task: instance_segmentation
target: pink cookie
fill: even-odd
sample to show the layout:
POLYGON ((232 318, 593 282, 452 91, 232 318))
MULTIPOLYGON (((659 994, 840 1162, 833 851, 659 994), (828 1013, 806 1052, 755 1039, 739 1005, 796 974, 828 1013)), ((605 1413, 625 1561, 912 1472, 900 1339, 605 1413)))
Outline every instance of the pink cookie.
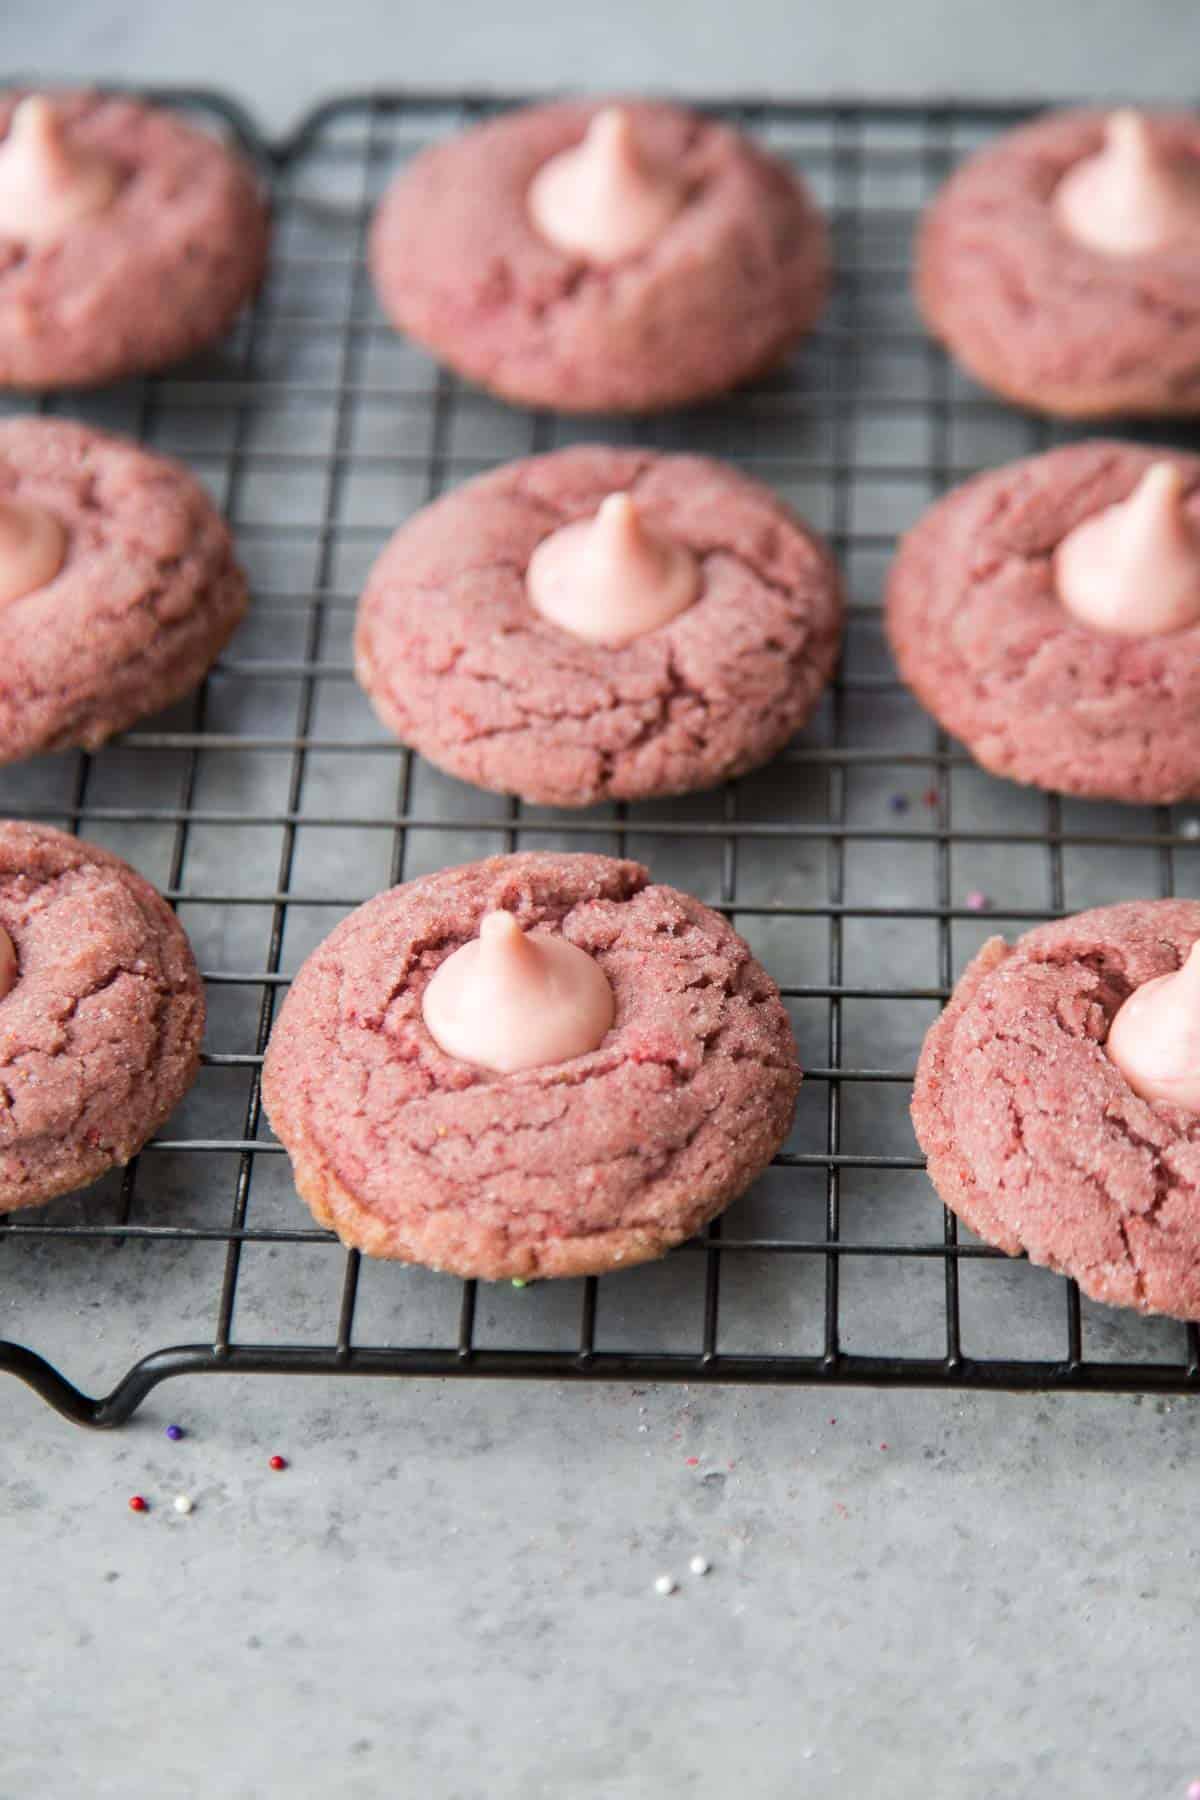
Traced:
MULTIPOLYGON (((112 203, 75 222, 60 240, 27 243, 0 228, 0 386, 37 389, 95 385, 176 362, 219 337, 257 285, 265 262, 268 230, 265 206, 254 177, 243 160, 169 111, 131 100, 78 91, 49 97, 70 144, 112 166, 117 184, 112 203)), ((0 138, 8 133, 20 93, 0 95, 0 138)))
POLYGON ((690 1236, 746 1188, 778 1150, 790 1126, 800 1077, 792 1031, 776 987, 726 921, 698 901, 650 880, 639 865, 592 855, 520 854, 449 870, 381 894, 348 916, 307 960, 292 985, 269 1043, 262 1092, 272 1124, 291 1155, 297 1187, 318 1220, 367 1253, 488 1279, 589 1275, 655 1258, 690 1236), (497 1075, 455 1059, 438 1047, 423 1018, 423 994, 435 973, 496 910, 512 913, 522 928, 559 934, 597 960, 613 991, 616 1018, 596 1049, 561 1063, 497 1075))
POLYGON ((45 511, 66 530, 65 560, 53 580, 0 607, 6 648, 0 670, 0 762, 12 762, 46 750, 78 745, 93 749, 140 717, 180 698, 200 681, 243 615, 247 601, 246 583, 234 560, 229 533, 202 487, 182 466, 94 429, 54 419, 28 418, 0 422, 0 505, 13 499, 45 511))
POLYGON ((988 1242, 1071 1276, 1097 1301, 1200 1320, 1200 1114, 1138 1097, 1103 1048, 1115 1013, 1134 989, 1179 967, 1200 935, 1200 902, 1134 901, 1085 913, 1029 931, 1011 949, 1001 938, 990 939, 962 976, 946 1009, 927 1036, 917 1072, 911 1115, 941 1200, 988 1242))
POLYGON ((567 102, 512 112, 420 154, 394 183, 381 204, 371 235, 371 266, 382 305, 393 321, 460 372, 511 401, 569 412, 640 412, 680 405, 723 391, 773 366, 813 324, 827 296, 830 259, 826 226, 799 177, 737 132, 677 106, 639 102, 623 105, 646 158, 680 182, 684 202, 649 245, 606 267, 545 240, 529 216, 530 185, 549 160, 578 145, 603 102, 567 102))
POLYGON ((438 765, 475 784, 544 804, 574 806, 705 788, 768 760, 806 720, 834 669, 844 611, 837 574, 827 549, 765 488, 723 465, 693 457, 587 446, 509 465, 473 481, 426 508, 397 532, 375 565, 361 602, 356 635, 357 675, 387 727, 438 765), (533 610, 525 575, 537 545, 566 523, 595 514, 605 497, 617 491, 631 491, 651 528, 691 548, 700 570, 699 598, 659 628, 618 647, 586 642, 533 610))
POLYGON ((1167 456, 1186 479, 1188 515, 1200 531, 1200 458, 1100 439, 1069 446, 980 475, 940 500, 904 539, 887 581, 886 626, 901 674, 925 707, 991 772, 1051 790, 1138 803, 1171 802, 1200 792, 1200 626, 1160 635, 1121 637, 1090 628, 1066 610, 1057 593, 1053 554, 1069 531, 1101 510, 1126 499, 1151 465, 1167 456))
POLYGON ((4 944, 7 990, 0 993, 0 1214, 91 1183, 109 1168, 126 1164, 178 1104, 198 1073, 205 1016, 203 988, 186 936, 174 914, 151 885, 114 854, 51 828, 4 821, 0 826, 0 944, 4 944))
MULTIPOLYGON (((1006 135, 967 161, 946 184, 924 217, 918 245, 916 287, 919 306, 931 330, 980 382, 1021 405, 1063 416, 1092 417, 1119 414, 1190 414, 1200 410, 1200 234, 1131 255, 1110 255, 1070 236, 1054 199, 1065 175, 1102 148, 1108 115, 1090 111, 1053 114, 1006 135)), ((1200 120, 1188 113, 1148 114, 1148 130, 1163 155, 1200 168, 1200 120)))

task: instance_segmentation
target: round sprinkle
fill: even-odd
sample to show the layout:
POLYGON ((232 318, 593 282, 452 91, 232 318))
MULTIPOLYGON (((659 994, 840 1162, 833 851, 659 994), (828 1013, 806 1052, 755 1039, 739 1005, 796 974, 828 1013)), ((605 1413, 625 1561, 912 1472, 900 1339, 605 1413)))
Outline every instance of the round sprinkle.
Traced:
POLYGON ((690 1467, 694 1467, 698 1466, 699 1460, 696 1456, 691 1456, 686 1459, 686 1466, 690 1467))
POLYGON ((1200 1800, 1200 1780, 1196 1780, 1191 1783, 1187 1790, 1187 1800, 1200 1800))
POLYGON ((697 1553, 690 1559, 689 1566, 691 1573, 697 1576, 703 1576, 709 1573, 711 1566, 707 1558, 697 1553))
MULTIPOLYGON (((1183 821, 1180 827, 1181 836, 1185 839, 1193 841, 1200 838, 1200 818, 1190 817, 1183 821)), ((1193 1794, 1189 1788, 1189 1800, 1200 1800, 1200 1783, 1193 1783, 1192 1787, 1197 1791, 1193 1794)))
POLYGON ((668 1574, 663 1574, 656 1578, 654 1585, 655 1592, 661 1596, 668 1596, 674 1593, 678 1587, 674 1578, 668 1574))
POLYGON ((991 904, 989 896, 979 890, 971 890, 966 897, 966 907, 973 912, 983 912, 988 910, 991 904))
POLYGON ((521 1278, 512 1278, 511 1282, 511 1286, 516 1289, 524 1289, 527 1285, 526 1279, 521 1278))
POLYGON ((139 1513, 145 1513, 150 1509, 147 1501, 142 1495, 134 1495, 129 1499, 128 1504, 130 1510, 139 1513))
POLYGON ((185 1435, 183 1428, 177 1424, 173 1423, 167 1426, 165 1430, 165 1434, 168 1439, 174 1442, 180 1441, 185 1435))
POLYGON ((282 1471, 288 1468, 288 1462, 283 1456, 277 1454, 270 1456, 269 1463, 269 1467, 275 1471, 282 1471))
POLYGON ((910 803, 907 795, 896 793, 890 797, 889 803, 891 811, 897 814, 904 814, 909 808, 910 803))
POLYGON ((173 1504, 176 1513, 185 1515, 190 1513, 193 1509, 193 1503, 189 1496, 181 1494, 175 1497, 173 1504))

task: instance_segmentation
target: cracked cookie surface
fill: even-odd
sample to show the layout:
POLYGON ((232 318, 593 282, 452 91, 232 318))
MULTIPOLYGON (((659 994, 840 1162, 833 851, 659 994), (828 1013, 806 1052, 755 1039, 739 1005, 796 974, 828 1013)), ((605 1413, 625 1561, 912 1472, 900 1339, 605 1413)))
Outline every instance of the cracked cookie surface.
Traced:
POLYGON ((1113 1015, 1136 986, 1177 970, 1200 935, 1200 901, 1128 902, 1091 911, 1031 930, 1013 946, 993 937, 963 973, 945 1010, 926 1038, 916 1077, 911 1116, 940 1198, 987 1242, 1073 1277, 1088 1295, 1105 1303, 1200 1320, 1200 1114, 1138 1097, 1103 1050, 1113 1015))
POLYGON ((2 607, 6 649, 0 671, 0 762, 13 762, 45 750, 77 746, 93 749, 137 719, 182 697, 200 681, 242 617, 248 600, 245 581, 235 562, 229 532, 200 484, 181 466, 112 436, 65 421, 27 418, 0 422, 0 496, 32 503, 53 512, 67 531, 64 566, 47 585, 2 607))
MULTIPOLYGON (((225 330, 262 276, 269 232, 265 206, 250 167, 211 136, 168 111, 123 97, 57 91, 49 96, 70 140, 116 165, 121 183, 110 207, 76 223, 62 240, 30 246, 0 235, 0 386, 30 389, 88 386, 164 366, 203 348, 225 330)), ((21 91, 0 94, 0 136, 6 134, 21 91)))
MULTIPOLYGON (((1165 803, 1200 793, 1200 628, 1139 638, 1121 638, 1090 629, 1070 614, 1057 597, 1052 566, 1054 550, 1071 529, 1101 509, 1125 499, 1162 451, 1116 441, 1092 440, 1012 464, 972 479, 937 503, 904 538, 887 581, 886 624, 900 673, 921 702, 990 772, 1053 791, 1138 803, 1165 803)), ((1187 510, 1200 531, 1200 458, 1169 452, 1187 480, 1187 510)))
POLYGON ((49 827, 0 821, 0 921, 17 951, 17 980, 0 1003, 0 1213, 40 1202, 91 1182, 113 1166, 127 1163, 185 1095, 198 1070, 205 1015, 203 988, 186 935, 173 913, 155 889, 116 855, 49 827))
POLYGON ((385 725, 439 766, 476 785, 544 804, 571 806, 702 789, 769 760, 807 719, 834 670, 844 613, 839 579, 828 549, 767 489, 725 466, 703 458, 587 446, 507 465, 459 488, 418 514, 397 532, 373 568, 358 610, 356 672, 385 725), (699 561, 702 586, 696 602, 665 625, 618 649, 583 642, 537 614, 525 594, 525 572, 537 543, 564 524, 595 512, 607 493, 632 491, 650 527, 689 546, 699 561))
POLYGON ((640 865, 599 856, 530 853, 499 857, 415 881, 375 897, 342 922, 300 969, 269 1040, 262 1091, 271 1123, 291 1156, 297 1187, 319 1221, 365 1252, 488 1279, 594 1274, 658 1257, 694 1233, 743 1191, 770 1160, 789 1130, 800 1079, 794 1039, 778 990, 725 920, 689 895, 651 883, 640 865), (556 1065, 501 1076, 471 1067, 443 1053, 424 1026, 421 997, 434 972, 497 909, 512 911, 522 926, 561 934, 596 958, 615 992, 615 1022, 596 1050, 556 1065))
MULTIPOLYGON (((1194 240, 1127 257, 1105 255, 1073 240, 1058 222, 1051 199, 1060 180, 1075 163, 1101 150, 1107 114, 1096 110, 1053 114, 1012 132, 970 158, 946 183, 924 216, 918 240, 915 284, 919 307, 930 329, 985 386, 1037 411, 1077 417, 1200 412, 1200 248, 1194 240)), ((1186 113, 1149 113, 1145 122, 1167 155, 1200 163, 1200 121, 1186 113)))
POLYGON ((394 323, 459 371, 510 401, 571 412, 639 412, 683 404, 718 393, 771 367, 814 323, 828 292, 830 256, 826 225, 804 184, 787 166, 726 126, 673 105, 631 101, 627 107, 647 158, 678 174, 688 194, 684 206, 649 249, 602 269, 543 240, 528 217, 528 187, 543 163, 580 142, 601 102, 566 102, 513 111, 419 154, 387 192, 373 221, 370 266, 381 303, 394 323))

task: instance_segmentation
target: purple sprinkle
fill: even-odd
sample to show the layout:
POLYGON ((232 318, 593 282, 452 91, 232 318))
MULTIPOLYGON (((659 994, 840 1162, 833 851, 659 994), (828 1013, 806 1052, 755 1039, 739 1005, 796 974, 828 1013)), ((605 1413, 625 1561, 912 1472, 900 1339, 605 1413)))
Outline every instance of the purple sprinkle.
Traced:
POLYGON ((966 907, 972 912, 983 912, 989 909, 991 903, 988 895, 978 890, 971 890, 966 897, 966 907))
POLYGON ((182 1427, 173 1423, 166 1426, 165 1436, 172 1441, 180 1441, 185 1435, 182 1427))
POLYGON ((1187 1800, 1200 1800, 1200 1780, 1196 1780, 1191 1783, 1187 1790, 1187 1800))
POLYGON ((890 801, 890 806, 892 811, 899 814, 906 812, 909 808, 910 803, 908 797, 900 793, 896 793, 891 796, 890 801))

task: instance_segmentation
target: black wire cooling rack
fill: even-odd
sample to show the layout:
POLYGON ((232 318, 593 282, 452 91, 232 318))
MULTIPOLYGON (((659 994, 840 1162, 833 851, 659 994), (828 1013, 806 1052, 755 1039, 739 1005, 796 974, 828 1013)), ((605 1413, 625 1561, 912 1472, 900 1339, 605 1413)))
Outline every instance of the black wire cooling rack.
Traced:
POLYGON ((1200 1388, 1197 1330, 1095 1308, 1069 1283, 978 1244, 935 1204, 906 1114, 918 1044, 963 964, 985 936, 1113 898, 1200 891, 1200 826, 1185 809, 1127 809, 1050 798, 990 780, 939 733, 898 685, 879 632, 879 584, 897 534, 952 481, 1070 434, 995 404, 957 373, 921 332, 907 295, 914 218, 956 159, 1022 115, 1018 106, 818 105, 736 100, 714 106, 800 165, 835 221, 837 293, 819 329, 786 371, 718 405, 651 421, 566 420, 508 409, 465 387, 389 330, 375 307, 362 257, 371 206, 413 151, 510 101, 468 96, 352 96, 321 106, 282 146, 265 144, 242 109, 218 95, 154 95, 198 113, 243 142, 272 184, 276 224, 271 272, 260 298, 223 349, 162 377, 37 405, 136 435, 192 464, 232 520, 254 587, 253 614, 201 692, 97 754, 50 758, 0 772, 0 811, 64 824, 129 856, 176 904, 204 965, 211 1011, 207 1053, 195 1091, 133 1165, 79 1196, 0 1220, 0 1363, 81 1425, 119 1425, 165 1377, 204 1372, 543 1377, 1177 1391, 1200 1388), (362 1260, 310 1224, 260 1110, 259 1066, 282 988, 302 959, 344 913, 385 884, 518 845, 630 853, 727 912, 782 984, 808 1070, 793 1135, 771 1171, 704 1236, 654 1267, 515 1291, 362 1260), (854 595, 843 667, 814 723, 773 766, 708 796, 556 815, 452 782, 385 738, 351 678, 350 635, 359 582, 399 519, 442 489, 496 462, 584 437, 693 448, 733 459, 772 484, 832 539, 854 595))

